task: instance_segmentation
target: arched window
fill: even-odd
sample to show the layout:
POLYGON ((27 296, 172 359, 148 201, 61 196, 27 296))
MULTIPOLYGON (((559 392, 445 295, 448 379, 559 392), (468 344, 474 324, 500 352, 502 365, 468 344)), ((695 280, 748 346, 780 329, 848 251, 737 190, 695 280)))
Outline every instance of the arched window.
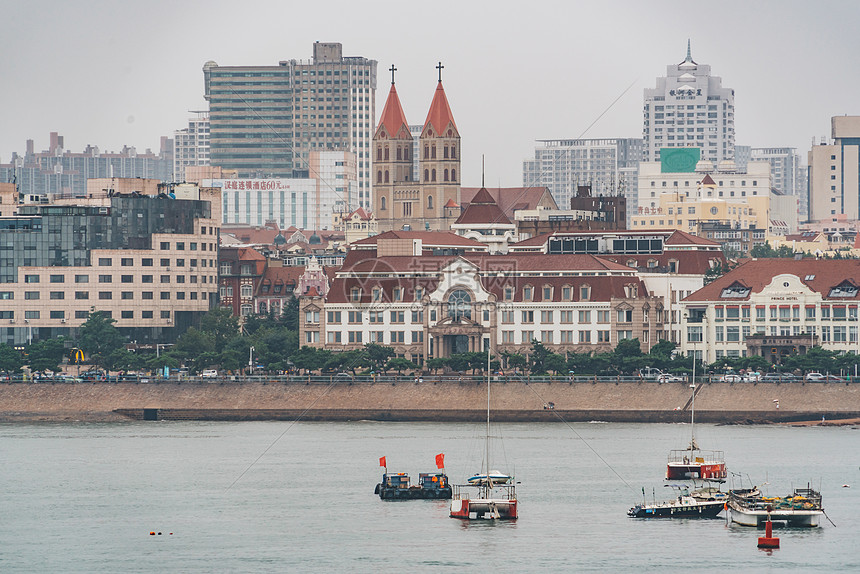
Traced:
POLYGON ((456 169, 452 169, 451 172, 451 180, 452 182, 456 182, 457 181, 456 176, 456 169))
POLYGON ((381 147, 377 147, 377 160, 380 161, 382 160, 382 149, 381 147))
POLYGON ((241 307, 240 312, 242 316, 249 316, 253 314, 253 306, 249 304, 242 304, 241 307))
POLYGON ((443 153, 443 157, 446 159, 450 158, 449 157, 449 149, 447 145, 445 145, 444 148, 443 153))
POLYGON ((402 158, 402 148, 398 147, 397 148, 397 160, 401 160, 402 158))
POLYGON ((430 170, 426 169, 424 171, 424 180, 425 182, 429 181, 429 171, 430 170))
POLYGON ((381 201, 380 206, 380 210, 382 211, 386 210, 386 197, 384 196, 382 196, 380 200, 381 201))
POLYGON ((448 298, 448 316, 454 320, 471 319, 471 298, 468 292, 461 289, 459 289, 452 292, 448 298))
POLYGON ((252 297, 253 295, 253 287, 254 286, 245 284, 241 286, 241 297, 252 297))
POLYGON ((386 170, 384 176, 384 181, 385 183, 389 183, 389 172, 390 171, 386 170))
POLYGON ((377 183, 382 183, 382 172, 380 169, 377 173, 377 183))
POLYGON ((385 147, 384 152, 384 159, 387 160, 389 159, 389 148, 387 147, 385 147))
POLYGON ((436 171, 437 170, 433 169, 431 171, 431 181, 434 182, 436 181, 436 171))
POLYGON ((444 171, 443 177, 445 182, 449 181, 449 170, 446 168, 444 171))
POLYGON ((451 148, 451 159, 456 159, 456 149, 455 145, 452 145, 451 148))
POLYGON ((432 146, 431 147, 431 159, 436 159, 436 146, 434 145, 432 146))
POLYGON ((432 210, 433 208, 433 200, 432 196, 428 196, 427 201, 427 208, 428 210, 432 210))
POLYGON ((260 302, 259 305, 259 311, 257 311, 261 314, 266 314, 268 313, 267 306, 265 302, 260 302))
POLYGON ((410 149, 408 146, 404 148, 403 156, 404 154, 404 160, 409 160, 410 158, 410 149))
POLYGON ((427 145, 425 145, 424 150, 424 159, 428 159, 429 153, 429 146, 427 145))

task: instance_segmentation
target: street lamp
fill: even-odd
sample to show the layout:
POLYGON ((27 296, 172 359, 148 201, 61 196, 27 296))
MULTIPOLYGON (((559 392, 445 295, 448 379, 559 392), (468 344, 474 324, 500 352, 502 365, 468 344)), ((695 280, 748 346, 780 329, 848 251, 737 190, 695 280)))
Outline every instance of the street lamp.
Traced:
POLYGON ((254 366, 253 355, 255 350, 255 346, 251 346, 249 350, 249 373, 253 375, 254 366))
POLYGON ((27 324, 28 332, 28 345, 32 345, 32 325, 30 325, 30 323, 29 319, 24 319, 26 326, 27 324))

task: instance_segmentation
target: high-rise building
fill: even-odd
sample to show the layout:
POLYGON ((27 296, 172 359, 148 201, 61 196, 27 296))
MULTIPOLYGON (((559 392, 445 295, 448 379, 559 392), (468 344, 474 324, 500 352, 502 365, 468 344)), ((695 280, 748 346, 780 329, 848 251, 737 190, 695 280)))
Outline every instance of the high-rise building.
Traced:
POLYGON ((21 156, 15 153, 10 164, 0 164, 0 182, 16 182, 20 193, 42 195, 50 194, 83 195, 87 190, 87 180, 97 178, 138 178, 168 181, 173 180, 173 141, 165 136, 161 138, 161 149, 157 155, 148 149, 141 154, 134 146, 124 146, 119 153, 101 151, 98 146, 87 145, 83 152, 71 152, 64 148, 64 137, 56 132, 51 132, 49 149, 39 152, 35 152, 33 139, 27 140, 25 154, 21 156))
POLYGON ((852 220, 860 219, 860 116, 837 116, 831 118, 832 144, 822 140, 821 145, 814 145, 808 155, 809 175, 809 221, 835 221, 840 217, 852 220))
POLYGON ((644 161, 653 162, 659 161, 661 148, 684 147, 697 147, 702 150, 701 157, 716 164, 734 158, 735 149, 734 104, 734 90, 722 87, 721 77, 711 76, 710 66, 696 63, 691 56, 689 40, 686 58, 680 64, 667 66, 667 75, 656 79, 656 87, 644 89, 644 119, 643 123, 644 161))
POLYGON ((374 147, 374 211, 381 231, 406 228, 418 230, 447 230, 460 214, 460 136, 442 84, 440 63, 440 77, 425 121, 419 137, 419 173, 416 179, 413 157, 415 147, 411 128, 406 119, 392 78, 390 91, 373 139, 374 147))
POLYGON ((196 116, 188 120, 188 127, 174 132, 174 161, 173 182, 183 182, 187 180, 185 167, 190 166, 209 166, 209 144, 210 128, 208 111, 195 111, 196 116))
POLYGON ((210 102, 210 161, 212 165, 237 170, 240 178, 313 178, 309 161, 311 152, 330 150, 355 153, 358 194, 349 207, 369 206, 371 201, 371 147, 375 115, 376 61, 361 57, 343 57, 341 44, 316 42, 313 47, 313 59, 309 61, 283 60, 276 66, 220 66, 211 60, 204 65, 205 98, 210 102))
POLYGON ((637 138, 612 138, 608 139, 584 139, 538 140, 534 158, 523 161, 523 186, 528 187, 547 187, 558 205, 563 209, 569 209, 579 186, 590 186, 592 196, 609 196, 624 195, 630 208, 636 207, 638 168, 639 163, 642 159, 642 140, 637 138))
POLYGON ((798 180, 799 175, 805 170, 800 169, 801 164, 800 157, 795 148, 787 147, 768 147, 764 148, 751 148, 751 160, 756 161, 768 161, 771 167, 771 186, 784 195, 796 196, 798 200, 798 217, 799 221, 805 221, 807 216, 808 200, 804 183, 805 179, 798 180))

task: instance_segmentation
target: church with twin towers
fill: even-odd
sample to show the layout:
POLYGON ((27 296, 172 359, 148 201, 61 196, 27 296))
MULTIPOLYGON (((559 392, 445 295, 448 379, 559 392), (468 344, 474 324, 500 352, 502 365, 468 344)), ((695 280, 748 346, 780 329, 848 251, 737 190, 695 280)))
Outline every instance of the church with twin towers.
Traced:
POLYGON ((428 113, 421 129, 417 146, 399 99, 395 84, 395 67, 391 65, 391 87, 380 120, 373 137, 373 211, 377 219, 380 232, 394 230, 448 230, 460 215, 461 165, 461 153, 460 136, 443 87, 441 74, 443 67, 439 62, 437 84, 428 113), (413 169, 416 158, 418 169, 413 169))

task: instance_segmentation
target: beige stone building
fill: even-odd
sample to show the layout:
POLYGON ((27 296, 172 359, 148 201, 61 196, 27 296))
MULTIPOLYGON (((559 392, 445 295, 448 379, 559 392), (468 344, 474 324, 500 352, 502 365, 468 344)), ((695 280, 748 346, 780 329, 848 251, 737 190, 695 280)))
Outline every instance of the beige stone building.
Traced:
POLYGON ((809 176, 809 220, 838 222, 841 215, 850 220, 860 219, 860 116, 837 116, 831 118, 831 128, 832 142, 813 146, 808 154, 809 176))

